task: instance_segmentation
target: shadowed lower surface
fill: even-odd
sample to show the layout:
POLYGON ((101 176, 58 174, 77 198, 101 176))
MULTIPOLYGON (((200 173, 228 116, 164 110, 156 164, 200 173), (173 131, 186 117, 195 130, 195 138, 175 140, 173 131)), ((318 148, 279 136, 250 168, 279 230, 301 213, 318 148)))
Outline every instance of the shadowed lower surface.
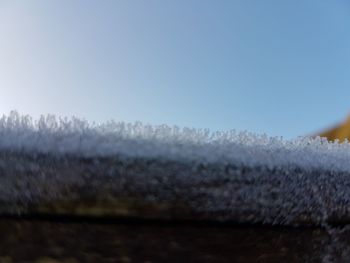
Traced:
POLYGON ((350 194, 348 190, 350 183, 349 173, 323 170, 311 170, 257 167, 253 168, 243 166, 191 163, 162 160, 118 157, 108 158, 83 159, 72 156, 63 158, 49 155, 31 155, 12 153, 0 153, 0 214, 26 215, 30 214, 77 215, 96 216, 133 217, 148 219, 178 219, 231 221, 241 223, 252 223, 278 225, 318 225, 329 224, 344 225, 350 223, 350 194))
POLYGON ((348 206, 349 194, 346 190, 350 183, 348 173, 343 172, 271 169, 260 167, 207 165, 135 158, 77 158, 73 156, 64 158, 47 155, 30 155, 6 152, 0 155, 1 207, 0 231, 2 236, 0 242, 0 262, 186 262, 345 262, 350 256, 349 250, 350 242, 347 225, 350 219, 348 206), (205 224, 206 220, 211 220, 209 224, 205 224))
POLYGON ((345 231, 337 235, 338 243, 341 238, 341 245, 336 249, 331 245, 335 237, 330 236, 324 229, 314 228, 267 227, 255 226, 194 225, 190 224, 173 225, 169 223, 163 224, 150 224, 146 222, 107 224, 82 222, 68 223, 28 220, 9 220, 1 219, 0 224, 0 229, 2 236, 0 242, 0 262, 142 262, 239 262, 243 263, 256 262, 321 262, 329 257, 337 261, 328 262, 343 262, 350 255, 348 251, 344 250, 350 243, 349 232, 345 231))

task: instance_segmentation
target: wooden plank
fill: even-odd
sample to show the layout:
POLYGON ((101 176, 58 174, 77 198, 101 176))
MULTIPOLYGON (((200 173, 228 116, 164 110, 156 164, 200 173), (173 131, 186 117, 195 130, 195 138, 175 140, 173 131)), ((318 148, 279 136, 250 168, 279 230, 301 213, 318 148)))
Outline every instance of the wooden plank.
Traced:
POLYGON ((231 221, 241 223, 251 223, 279 225, 301 225, 346 224, 350 222, 349 192, 350 178, 349 173, 326 171, 308 171, 295 168, 274 168, 258 167, 252 168, 232 165, 190 163, 173 161, 115 157, 111 158, 84 159, 71 156, 27 155, 15 153, 1 153, 0 158, 0 214, 35 214, 42 213, 101 216, 153 218, 231 221))

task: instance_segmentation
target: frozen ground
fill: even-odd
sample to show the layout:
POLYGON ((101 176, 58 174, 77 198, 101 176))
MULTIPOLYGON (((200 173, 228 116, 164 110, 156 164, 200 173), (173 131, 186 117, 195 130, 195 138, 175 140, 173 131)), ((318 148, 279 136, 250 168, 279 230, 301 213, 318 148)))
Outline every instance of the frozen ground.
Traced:
MULTIPOLYGON (((142 206, 162 204, 162 208, 152 210, 155 216, 185 217, 243 222, 254 222, 274 224, 309 224, 346 223, 350 221, 350 176, 350 143, 331 143, 321 138, 299 138, 292 140, 234 131, 219 132, 164 126, 152 126, 139 123, 131 124, 111 122, 103 124, 91 124, 75 118, 71 119, 47 116, 34 121, 28 116, 21 116, 13 111, 9 116, 4 116, 0 121, 0 200, 2 213, 26 213, 41 203, 62 200, 127 200, 138 204, 129 209, 124 207, 123 215, 142 216, 145 210, 142 206)), ((121 214, 120 210, 107 213, 121 214)))

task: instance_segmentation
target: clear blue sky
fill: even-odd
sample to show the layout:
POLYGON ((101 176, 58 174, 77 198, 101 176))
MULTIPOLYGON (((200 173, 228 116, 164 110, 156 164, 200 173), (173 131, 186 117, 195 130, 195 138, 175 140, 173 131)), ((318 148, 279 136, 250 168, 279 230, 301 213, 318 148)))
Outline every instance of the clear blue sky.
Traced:
POLYGON ((350 2, 346 0, 323 1, 309 0, 282 1, 278 0, 255 1, 245 0, 210 1, 202 0, 86 1, 57 0, 53 1, 28 1, 0 0, 0 113, 7 113, 12 109, 35 116, 41 113, 54 113, 60 115, 74 115, 99 122, 111 119, 130 121, 140 120, 147 123, 178 125, 219 130, 236 129, 281 136, 288 138, 312 133, 342 120, 350 111, 350 2))

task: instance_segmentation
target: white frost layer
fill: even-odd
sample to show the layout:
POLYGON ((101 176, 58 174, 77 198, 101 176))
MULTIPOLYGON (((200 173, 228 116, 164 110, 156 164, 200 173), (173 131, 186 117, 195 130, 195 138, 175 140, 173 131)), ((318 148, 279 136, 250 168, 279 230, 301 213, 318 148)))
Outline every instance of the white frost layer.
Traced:
POLYGON ((3 116, 0 120, 0 150, 6 150, 26 152, 36 152, 56 154, 73 154, 86 157, 103 157, 117 155, 132 157, 161 158, 169 160, 242 165, 251 167, 263 165, 270 168, 281 167, 298 167, 308 170, 318 169, 350 172, 350 143, 329 142, 324 138, 316 138, 302 137, 292 140, 285 140, 280 137, 269 137, 265 135, 258 135, 246 132, 227 131, 223 132, 211 132, 207 130, 171 127, 165 125, 155 126, 147 125, 137 122, 133 124, 113 121, 102 124, 89 123, 77 118, 57 118, 52 115, 43 116, 37 120, 33 120, 30 116, 23 116, 14 111, 7 116, 3 116))

